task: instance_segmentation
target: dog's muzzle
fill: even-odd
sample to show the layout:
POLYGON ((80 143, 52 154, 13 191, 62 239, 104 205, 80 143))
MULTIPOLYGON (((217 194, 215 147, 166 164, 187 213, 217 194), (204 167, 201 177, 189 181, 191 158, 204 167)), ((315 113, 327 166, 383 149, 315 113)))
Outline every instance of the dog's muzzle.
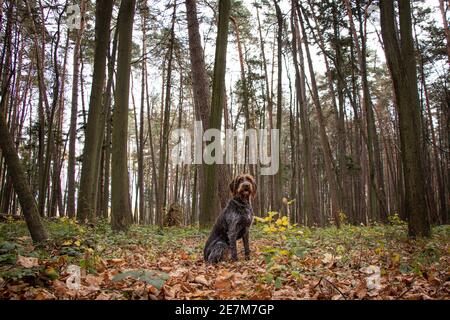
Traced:
POLYGON ((252 191, 252 187, 251 183, 247 182, 243 182, 240 186, 240 192, 250 192, 252 191))

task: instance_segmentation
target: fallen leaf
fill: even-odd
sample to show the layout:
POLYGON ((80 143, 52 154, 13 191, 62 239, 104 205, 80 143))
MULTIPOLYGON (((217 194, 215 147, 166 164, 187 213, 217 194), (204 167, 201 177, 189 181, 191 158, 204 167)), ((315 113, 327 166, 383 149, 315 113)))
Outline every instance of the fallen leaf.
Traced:
POLYGON ((325 264, 329 264, 333 259, 333 258, 332 254, 328 253, 325 253, 323 259, 322 257, 322 262, 325 264))
POLYGON ((214 286, 217 289, 223 289, 221 290, 227 289, 231 289, 232 287, 232 282, 230 278, 222 277, 224 276, 220 276, 215 279, 214 286))
POLYGON ((113 258, 111 259, 107 259, 106 263, 107 262, 109 264, 119 264, 125 261, 124 260, 124 259, 117 258, 113 258))
POLYGON ((179 268, 175 270, 170 272, 169 275, 172 277, 178 278, 179 277, 183 277, 189 270, 186 268, 179 268))
POLYGON ((363 282, 356 290, 355 294, 358 299, 363 299, 367 294, 367 289, 365 284, 363 282))
POLYGON ((204 284, 202 285, 209 286, 209 282, 207 280, 204 275, 200 275, 196 277, 194 281, 197 283, 204 284))
POLYGON ((98 294, 97 297, 96 296, 95 300, 111 300, 111 295, 104 292, 100 292, 99 296, 98 294))
POLYGON ((86 283, 92 288, 94 289, 95 288, 98 290, 103 281, 103 278, 100 276, 95 276, 91 274, 88 274, 85 279, 86 283))
POLYGON ((32 268, 38 266, 39 266, 38 258, 32 257, 27 257, 19 255, 17 261, 18 264, 25 268, 32 268))

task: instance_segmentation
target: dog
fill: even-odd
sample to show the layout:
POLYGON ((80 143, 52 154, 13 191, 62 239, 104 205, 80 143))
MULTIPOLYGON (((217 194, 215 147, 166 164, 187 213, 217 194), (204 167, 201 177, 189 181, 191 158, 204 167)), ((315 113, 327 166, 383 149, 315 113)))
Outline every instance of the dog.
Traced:
POLYGON ((253 218, 253 211, 250 200, 255 197, 257 188, 254 178, 248 174, 240 174, 233 179, 229 186, 232 196, 224 210, 217 219, 209 237, 205 245, 204 252, 204 260, 209 263, 217 263, 224 260, 231 251, 231 261, 238 261, 236 242, 242 238, 244 247, 245 260, 250 260, 249 235, 249 231, 253 218))

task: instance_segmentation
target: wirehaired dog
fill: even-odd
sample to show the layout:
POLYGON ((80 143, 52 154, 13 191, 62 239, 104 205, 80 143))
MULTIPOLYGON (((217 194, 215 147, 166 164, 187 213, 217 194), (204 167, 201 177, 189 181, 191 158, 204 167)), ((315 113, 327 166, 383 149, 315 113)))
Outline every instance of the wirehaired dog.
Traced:
POLYGON ((248 174, 239 174, 230 184, 230 188, 232 196, 226 207, 217 219, 204 248, 204 261, 211 263, 217 263, 224 260, 230 251, 233 262, 238 260, 236 241, 242 238, 244 247, 244 252, 246 260, 250 259, 249 236, 249 230, 253 217, 253 209, 249 200, 256 195, 257 186, 254 178, 248 174))

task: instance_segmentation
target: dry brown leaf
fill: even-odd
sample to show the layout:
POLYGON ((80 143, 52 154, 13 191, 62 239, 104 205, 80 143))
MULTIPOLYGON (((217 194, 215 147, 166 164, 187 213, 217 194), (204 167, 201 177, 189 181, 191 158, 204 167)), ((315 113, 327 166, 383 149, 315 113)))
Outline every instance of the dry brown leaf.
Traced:
POLYGON ((111 258, 113 259, 108 259, 105 261, 109 264, 116 264, 114 265, 120 264, 125 261, 123 260, 125 259, 115 258, 111 258))
POLYGON ((174 270, 169 273, 170 276, 175 278, 182 277, 189 271, 187 268, 178 268, 174 270))
POLYGON ((31 240, 31 237, 29 236, 20 236, 22 237, 18 237, 17 240, 20 241, 26 241, 31 240))
POLYGON ((103 292, 100 292, 99 296, 98 294, 97 297, 96 296, 95 300, 111 300, 111 295, 103 292))
POLYGON ((160 269, 165 272, 169 272, 172 271, 173 268, 169 266, 160 266, 160 269))
POLYGON ((230 278, 222 277, 224 276, 220 276, 218 277, 217 277, 214 283, 214 287, 217 289, 225 290, 227 289, 231 289, 233 286, 232 282, 230 278))
POLYGON ((184 260, 188 260, 189 259, 189 255, 184 251, 182 253, 181 251, 180 259, 184 260))
POLYGON ((204 275, 200 275, 196 277, 195 277, 194 281, 197 283, 205 285, 205 286, 209 286, 209 282, 208 281, 205 277, 204 275))
POLYGON ((355 295, 358 299, 362 299, 367 296, 367 287, 365 282, 361 281, 358 286, 355 290, 355 295))
POLYGON ((95 276, 91 274, 88 274, 84 280, 93 290, 95 287, 97 291, 103 282, 103 277, 101 276, 95 276))
POLYGON ((39 291, 34 298, 36 300, 45 300, 56 299, 56 297, 51 293, 44 289, 43 289, 39 291))
POLYGON ((26 268, 32 268, 36 266, 39 266, 38 258, 21 256, 22 255, 18 255, 17 263, 23 267, 26 268))

